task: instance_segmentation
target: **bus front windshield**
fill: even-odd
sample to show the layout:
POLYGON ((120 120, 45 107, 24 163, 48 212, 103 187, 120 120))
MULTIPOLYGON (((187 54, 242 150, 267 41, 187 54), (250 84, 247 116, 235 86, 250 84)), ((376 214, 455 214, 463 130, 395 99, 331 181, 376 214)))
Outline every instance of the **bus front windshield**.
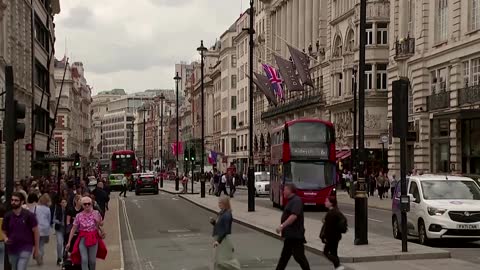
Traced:
POLYGON ((321 162, 301 161, 292 161, 285 165, 285 182, 293 182, 297 188, 302 189, 321 189, 334 184, 335 182, 335 166, 327 162, 321 162))

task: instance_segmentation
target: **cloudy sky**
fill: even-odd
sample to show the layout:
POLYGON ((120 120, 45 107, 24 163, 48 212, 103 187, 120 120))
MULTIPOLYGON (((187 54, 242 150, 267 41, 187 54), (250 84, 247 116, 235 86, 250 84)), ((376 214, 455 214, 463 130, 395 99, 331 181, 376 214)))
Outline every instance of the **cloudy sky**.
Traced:
POLYGON ((174 88, 174 63, 199 59, 196 49, 202 38, 208 48, 238 17, 243 9, 247 8, 249 0, 84 0, 79 1, 61 0, 61 13, 55 17, 56 29, 56 58, 61 59, 66 53, 70 60, 83 62, 86 70, 86 77, 94 92, 116 88, 124 88, 128 93, 155 88, 174 88))

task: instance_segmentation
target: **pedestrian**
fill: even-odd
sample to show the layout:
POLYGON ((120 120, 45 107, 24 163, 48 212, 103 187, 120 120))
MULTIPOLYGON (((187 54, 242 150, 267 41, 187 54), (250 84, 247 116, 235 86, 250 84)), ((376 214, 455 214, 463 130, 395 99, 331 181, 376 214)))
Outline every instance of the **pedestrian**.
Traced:
POLYGON ((228 173, 227 182, 229 186, 230 192, 230 197, 233 198, 236 191, 236 179, 235 174, 231 173, 228 173))
POLYGON ((221 177, 221 179, 219 185, 219 189, 217 193, 217 197, 219 197, 223 191, 226 196, 228 196, 229 195, 226 188, 227 182, 227 178, 226 174, 223 174, 221 177))
POLYGON ((338 205, 336 197, 332 196, 326 199, 325 204, 328 210, 328 212, 325 217, 323 226, 320 233, 320 237, 323 243, 325 244, 324 249, 324 254, 333 264, 336 270, 342 270, 345 268, 340 265, 340 261, 338 255, 338 248, 339 242, 341 238, 342 233, 346 233, 348 225, 345 217, 338 208, 338 205))
POLYGON ((119 195, 121 198, 122 194, 124 194, 124 198, 125 196, 126 198, 127 186, 128 181, 126 176, 124 175, 121 182, 121 191, 119 195))
MULTIPOLYGON (((3 261, 4 261, 5 247, 5 241, 4 237, 3 230, 0 229, 0 266, 3 261)), ((5 215, 6 209, 4 202, 0 202, 0 228, 2 227, 3 221, 5 215)))
POLYGON ((394 197, 395 190, 398 182, 396 178, 396 175, 394 174, 391 176, 390 183, 391 199, 395 198, 394 197))
POLYGON ((284 187, 284 196, 288 197, 288 202, 284 209, 281 219, 281 225, 275 230, 284 238, 284 244, 279 261, 276 268, 278 270, 285 270, 289 260, 292 255, 297 263, 299 264, 302 270, 310 270, 309 263, 305 255, 305 251, 304 244, 306 243, 305 236, 303 204, 302 200, 296 195, 296 189, 295 185, 291 183, 287 183, 284 187))
POLYGON ((10 264, 13 270, 26 270, 33 250, 33 259, 37 258, 39 255, 39 233, 37 220, 34 214, 28 210, 23 208, 24 198, 23 194, 18 192, 13 192, 11 199, 11 206, 12 210, 5 215, 2 225, 2 230, 4 234, 4 239, 10 264))
POLYGON ((382 200, 384 196, 385 184, 386 179, 385 178, 383 174, 383 172, 380 172, 377 178, 377 187, 379 198, 382 200))
MULTIPOLYGON (((95 197, 95 199, 100 209, 102 214, 102 218, 104 218, 107 209, 107 205, 110 199, 108 193, 104 190, 104 186, 103 182, 99 182, 96 187, 92 192, 92 193, 95 197)), ((126 195, 126 184, 123 188, 126 195)))
POLYGON ((54 226, 56 238, 57 248, 57 265, 61 265, 62 264, 63 254, 65 244, 64 235, 65 237, 66 227, 66 214, 67 200, 64 198, 62 198, 60 203, 56 204, 54 214, 54 226))
POLYGON ((208 174, 209 178, 209 187, 208 194, 210 195, 215 193, 214 184, 214 179, 213 175, 208 174))
POLYGON ((103 221, 101 215, 97 210, 93 210, 93 206, 91 198, 87 197, 82 197, 81 201, 84 209, 81 213, 77 214, 72 227, 66 249, 70 248, 72 239, 75 231, 78 229, 78 237, 74 244, 71 259, 73 264, 81 264, 82 270, 96 270, 96 258, 105 259, 107 254, 107 250, 105 244, 102 239, 105 235, 103 229, 103 221))
POLYGON ((34 211, 34 213, 37 219, 38 224, 39 236, 39 251, 40 251, 39 255, 36 259, 38 265, 43 265, 43 259, 45 252, 45 246, 49 241, 51 220, 51 209, 50 211, 51 201, 50 196, 46 193, 39 198, 38 203, 34 211))
POLYGON ((214 190, 213 194, 217 194, 219 189, 220 178, 220 174, 217 170, 215 173, 214 171, 213 181, 214 179, 214 190))
POLYGON ((184 174, 181 181, 182 185, 183 188, 182 193, 185 193, 183 194, 187 193, 188 178, 187 178, 186 174, 184 174))
POLYGON ((231 240, 230 236, 232 232, 232 228, 233 218, 229 198, 225 196, 221 196, 218 203, 220 210, 216 219, 210 217, 210 223, 214 226, 213 233, 215 254, 214 259, 214 270, 231 270, 240 269, 240 264, 238 260, 234 257, 234 251, 233 244, 231 240))

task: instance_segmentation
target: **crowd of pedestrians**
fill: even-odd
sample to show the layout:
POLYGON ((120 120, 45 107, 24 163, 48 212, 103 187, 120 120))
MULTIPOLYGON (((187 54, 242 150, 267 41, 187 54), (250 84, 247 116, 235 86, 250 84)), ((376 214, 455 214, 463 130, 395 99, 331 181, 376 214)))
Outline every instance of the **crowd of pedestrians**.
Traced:
POLYGON ((107 182, 99 181, 96 186, 89 189, 88 180, 75 179, 65 176, 58 181, 44 177, 36 179, 29 177, 15 182, 14 191, 8 203, 3 190, 1 191, 0 216, 1 229, 0 238, 0 258, 2 262, 5 251, 13 270, 26 270, 32 257, 40 267, 44 265, 46 244, 50 242, 52 237, 56 237, 56 257, 58 266, 62 265, 67 269, 95 270, 96 258, 106 259, 107 250, 103 240, 105 233, 103 226, 103 220, 108 209, 109 191, 107 182), (12 210, 7 212, 7 208, 12 210))

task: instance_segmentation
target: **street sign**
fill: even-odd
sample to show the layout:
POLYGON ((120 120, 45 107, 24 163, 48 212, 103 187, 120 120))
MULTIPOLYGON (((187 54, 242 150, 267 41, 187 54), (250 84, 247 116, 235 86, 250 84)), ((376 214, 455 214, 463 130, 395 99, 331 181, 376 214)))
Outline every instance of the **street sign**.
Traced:
POLYGON ((388 143, 389 142, 389 138, 388 135, 381 135, 380 138, 381 142, 384 144, 388 143))

